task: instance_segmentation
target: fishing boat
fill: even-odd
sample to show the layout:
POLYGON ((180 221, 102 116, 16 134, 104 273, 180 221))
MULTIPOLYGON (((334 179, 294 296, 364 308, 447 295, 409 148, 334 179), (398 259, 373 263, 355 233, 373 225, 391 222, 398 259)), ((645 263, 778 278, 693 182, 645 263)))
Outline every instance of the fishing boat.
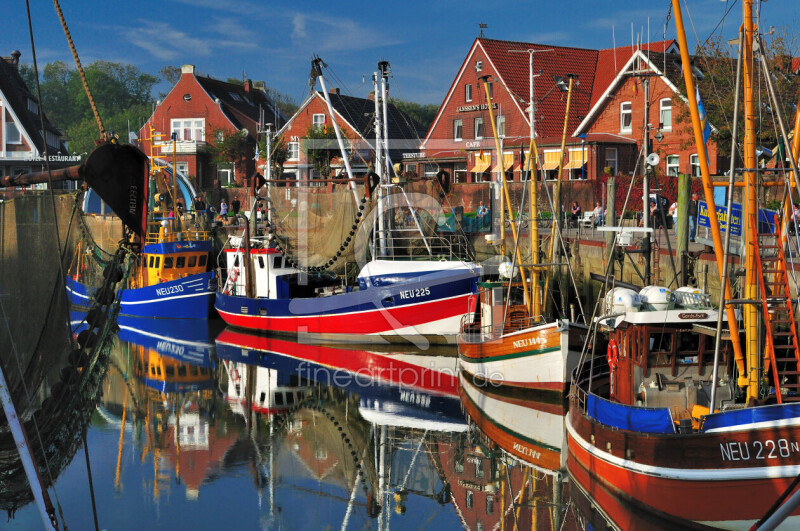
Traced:
MULTIPOLYGON (((520 230, 514 222, 510 224, 514 241, 513 262, 503 262, 500 268, 501 275, 509 279, 504 282, 480 282, 478 296, 471 298, 469 311, 464 317, 458 339, 459 355, 462 369, 473 377, 491 384, 534 389, 563 394, 569 385, 571 371, 577 366, 587 327, 565 319, 544 320, 541 294, 548 291, 547 285, 542 291, 539 284, 540 274, 537 196, 534 161, 537 151, 534 133, 530 143, 526 179, 529 189, 531 258, 530 263, 524 265, 520 248, 520 230), (522 281, 514 280, 518 275, 522 281)), ((501 210, 501 254, 505 255, 505 239, 503 215, 513 220, 514 216, 504 174, 500 171, 502 196, 506 207, 501 210)), ((558 257, 555 241, 561 241, 558 221, 553 226, 551 257, 558 257)), ((492 115, 492 106, 488 105, 488 110, 493 128, 497 153, 503 153, 492 115)), ((491 102, 491 94, 484 78, 487 100, 491 102)), ((556 186, 553 195, 554 199, 560 197, 560 188, 556 186)), ((570 79, 567 112, 572 89, 572 79, 570 79)), ((557 200, 553 211, 561 211, 557 200)), ((525 198, 524 194, 520 210, 524 210, 525 198)), ((550 266, 556 262, 551 258, 550 266)))
MULTIPOLYGON (((242 235, 230 238, 219 261, 222 268, 215 307, 225 322, 235 327, 272 333, 297 335, 316 340, 378 342, 384 339, 403 342, 425 336, 434 341, 454 341, 469 298, 474 292, 481 268, 469 260, 469 246, 464 238, 456 241, 425 235, 421 229, 418 210, 403 190, 390 183, 388 177, 393 169, 386 144, 380 136, 376 140, 377 174, 370 173, 364 186, 364 196, 359 198, 359 188, 352 176, 349 160, 321 72, 321 60, 316 59, 311 70, 320 81, 342 155, 342 159, 357 209, 350 232, 335 255, 320 266, 301 265, 296 257, 289 256, 269 221, 266 237, 251 236, 247 225, 242 235), (392 232, 386 225, 388 214, 397 208, 408 209, 419 232, 425 254, 401 254, 399 247, 391 244, 392 232), (366 250, 364 256, 356 259, 359 270, 356 283, 331 272, 345 249, 368 241, 360 247, 366 250), (376 198, 375 208, 365 216, 368 198, 376 198)), ((381 76, 383 87, 377 91, 384 108, 376 101, 376 116, 386 116, 385 77, 381 76)), ((428 198, 439 214, 442 208, 433 198, 428 198)), ((386 128, 375 127, 377 135, 386 128)))
MULTIPOLYGON (((792 528, 800 522, 796 491, 800 462, 800 406, 798 398, 800 360, 793 302, 789 288, 790 267, 785 254, 788 215, 776 220, 774 233, 761 233, 757 223, 756 182, 760 186, 755 151, 754 120, 745 120, 744 169, 731 168, 728 189, 733 190, 735 173, 744 174, 744 299, 732 298, 728 276, 729 231, 723 245, 718 218, 711 216, 711 231, 722 284, 719 309, 713 308, 707 295, 683 292, 661 300, 660 307, 648 307, 637 293, 609 293, 611 301, 619 304, 594 321, 608 332, 607 356, 583 367, 573 386, 567 420, 570 471, 583 478, 591 497, 610 490, 626 502, 670 520, 681 519, 694 524, 743 529, 764 524, 771 529, 782 522, 792 528), (740 317, 744 333, 740 336, 740 317)), ((745 114, 752 117, 753 36, 755 32, 751 2, 744 2, 737 77, 745 72, 745 114)), ((695 141, 702 146, 702 132, 679 3, 673 3, 695 141)), ((775 177, 782 188, 798 182, 796 159, 800 142, 789 143, 779 113, 778 120, 785 145, 793 147, 790 174, 775 177)), ((711 213, 716 210, 706 156, 700 149, 700 163, 705 195, 711 213)), ((777 110, 766 58, 761 61, 773 106, 777 110)), ((728 196, 727 212, 731 212, 732 194, 728 196)), ((734 125, 732 139, 738 139, 734 125)))
MULTIPOLYGON (((204 226, 184 220, 182 203, 179 194, 174 163, 171 168, 161 163, 151 155, 150 186, 157 192, 151 195, 152 200, 139 252, 135 254, 135 267, 118 291, 120 302, 120 315, 143 317, 188 319, 206 319, 212 315, 216 289, 215 272, 211 270, 210 258, 212 249, 210 234, 204 226)), ((66 282, 67 291, 70 302, 79 308, 89 308, 95 295, 93 255, 97 252, 91 242, 78 246, 66 282)), ((111 274, 122 276, 120 271, 111 274)))

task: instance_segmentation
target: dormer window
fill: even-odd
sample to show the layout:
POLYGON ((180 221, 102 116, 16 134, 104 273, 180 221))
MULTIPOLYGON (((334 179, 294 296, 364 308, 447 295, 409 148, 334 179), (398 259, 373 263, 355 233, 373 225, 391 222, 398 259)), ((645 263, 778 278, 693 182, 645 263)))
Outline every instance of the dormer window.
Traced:
POLYGON ((28 102, 28 110, 33 113, 38 115, 39 111, 39 107, 37 102, 29 97, 28 102))
POLYGON ((6 144, 21 144, 22 142, 20 131, 15 123, 10 121, 5 123, 5 138, 6 144))

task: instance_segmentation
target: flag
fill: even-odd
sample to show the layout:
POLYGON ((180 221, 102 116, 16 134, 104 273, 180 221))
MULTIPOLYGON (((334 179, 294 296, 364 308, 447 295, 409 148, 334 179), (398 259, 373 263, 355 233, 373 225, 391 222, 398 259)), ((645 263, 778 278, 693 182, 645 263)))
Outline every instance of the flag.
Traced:
POLYGON ((327 117, 325 117, 323 123, 323 134, 327 134, 327 117))
POLYGON ((254 159, 255 160, 257 164, 258 162, 260 157, 259 152, 259 148, 258 143, 256 143, 254 159))
MULTIPOLYGON (((696 95, 698 111, 702 128, 703 128, 703 140, 704 146, 706 146, 711 133, 711 127, 708 121, 707 115, 700 97, 699 89, 700 88, 696 87, 696 95)), ((707 146, 706 149, 707 152, 707 146)))

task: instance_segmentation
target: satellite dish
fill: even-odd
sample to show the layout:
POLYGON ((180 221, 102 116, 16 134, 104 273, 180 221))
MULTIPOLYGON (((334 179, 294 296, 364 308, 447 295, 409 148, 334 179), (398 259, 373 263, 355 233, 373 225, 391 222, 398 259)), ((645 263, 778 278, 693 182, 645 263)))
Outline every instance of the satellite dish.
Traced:
POLYGON ((660 158, 658 154, 654 152, 649 154, 646 159, 646 164, 651 167, 657 166, 660 162, 660 158))

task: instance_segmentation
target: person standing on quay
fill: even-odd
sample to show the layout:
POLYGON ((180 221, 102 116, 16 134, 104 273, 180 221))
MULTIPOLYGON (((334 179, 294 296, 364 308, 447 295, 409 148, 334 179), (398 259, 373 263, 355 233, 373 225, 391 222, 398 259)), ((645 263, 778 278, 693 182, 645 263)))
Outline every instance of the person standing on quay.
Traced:
POLYGON ((220 218, 224 221, 228 214, 228 207, 226 202, 224 198, 221 201, 219 214, 220 218))
POLYGON ((698 197, 697 193, 692 193, 691 200, 688 206, 689 224, 689 242, 695 242, 696 232, 697 227, 698 205, 698 197))

